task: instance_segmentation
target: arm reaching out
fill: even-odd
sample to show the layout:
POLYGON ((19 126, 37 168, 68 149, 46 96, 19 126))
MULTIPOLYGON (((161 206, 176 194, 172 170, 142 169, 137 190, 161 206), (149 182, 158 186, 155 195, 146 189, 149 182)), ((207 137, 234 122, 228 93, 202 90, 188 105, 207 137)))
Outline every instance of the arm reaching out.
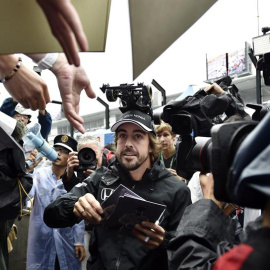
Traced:
POLYGON ((63 108, 65 115, 68 120, 76 129, 82 133, 86 132, 83 127, 83 119, 79 115, 79 109, 80 95, 83 89, 84 89, 86 93, 89 98, 95 98, 95 94, 92 88, 88 77, 85 71, 82 67, 76 67, 68 64, 63 54, 60 54, 56 62, 51 69, 57 78, 59 88, 62 100, 63 108))
MULTIPOLYGON (((85 71, 82 67, 76 67, 72 65, 69 65, 65 56, 62 52, 58 56, 55 62, 50 69, 54 74, 56 76, 62 100, 63 108, 65 115, 68 120, 76 129, 82 133, 86 132, 83 127, 83 119, 79 115, 79 109, 80 95, 83 89, 84 89, 86 93, 89 98, 95 98, 95 94, 91 86, 90 81, 85 71)), ((38 62, 46 55, 44 54, 31 54, 27 56, 29 56, 33 61, 38 62)))
MULTIPOLYGON (((45 109, 46 105, 50 100, 49 92, 46 84, 43 79, 39 76, 33 71, 29 69, 22 63, 18 71, 13 75, 11 79, 5 82, 4 86, 11 96, 25 108, 31 108, 32 110, 41 109, 41 110, 45 109)), ((16 65, 18 61, 18 57, 15 55, 0 55, 0 72, 1 78, 9 74, 13 70, 16 65)))

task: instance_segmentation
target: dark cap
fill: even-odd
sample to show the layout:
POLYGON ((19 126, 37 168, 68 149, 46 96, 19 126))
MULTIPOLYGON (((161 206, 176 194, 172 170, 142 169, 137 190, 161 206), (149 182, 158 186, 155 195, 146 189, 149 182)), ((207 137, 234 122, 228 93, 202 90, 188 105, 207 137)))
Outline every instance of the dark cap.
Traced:
POLYGON ((147 132, 151 132, 155 135, 155 131, 154 126, 152 122, 151 116, 142 112, 143 111, 135 110, 131 110, 126 112, 125 112, 119 120, 111 127, 111 131, 116 131, 120 125, 127 123, 131 123, 135 124, 140 127, 145 131, 147 132))
POLYGON ((54 146, 56 146, 58 145, 63 147, 69 150, 70 151, 77 151, 77 141, 73 138, 67 135, 63 135, 57 135, 54 139, 54 146))

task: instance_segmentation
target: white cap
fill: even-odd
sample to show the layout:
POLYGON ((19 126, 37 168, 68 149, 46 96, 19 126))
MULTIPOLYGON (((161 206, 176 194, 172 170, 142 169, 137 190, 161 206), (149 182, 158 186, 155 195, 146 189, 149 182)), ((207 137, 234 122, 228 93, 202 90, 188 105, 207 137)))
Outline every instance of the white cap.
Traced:
POLYGON ((26 115, 29 116, 29 120, 30 119, 32 115, 32 111, 31 109, 27 109, 22 106, 22 105, 18 103, 15 108, 15 112, 16 112, 22 115, 26 115))
POLYGON ((10 137, 13 132, 15 128, 17 121, 17 120, 9 116, 2 112, 0 112, 0 126, 10 137))

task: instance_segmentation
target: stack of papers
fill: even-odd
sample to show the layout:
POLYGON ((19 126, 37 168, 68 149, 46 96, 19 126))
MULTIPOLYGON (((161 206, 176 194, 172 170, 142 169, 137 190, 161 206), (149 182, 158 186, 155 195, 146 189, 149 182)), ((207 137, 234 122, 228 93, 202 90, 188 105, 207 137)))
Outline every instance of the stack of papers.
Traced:
POLYGON ((115 190, 101 205, 104 211, 104 216, 102 224, 108 227, 123 225, 128 228, 133 229, 134 225, 142 222, 143 221, 149 221, 155 223, 159 223, 165 211, 166 207, 165 205, 160 204, 149 201, 147 201, 123 185, 121 183, 115 190))

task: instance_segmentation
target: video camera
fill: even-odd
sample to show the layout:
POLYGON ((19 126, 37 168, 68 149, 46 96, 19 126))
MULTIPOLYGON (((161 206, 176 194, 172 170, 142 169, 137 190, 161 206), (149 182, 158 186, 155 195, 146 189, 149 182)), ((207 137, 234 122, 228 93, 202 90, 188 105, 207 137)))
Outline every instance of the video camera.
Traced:
MULTIPOLYGON (((190 178, 196 170, 205 173, 212 172, 215 180, 214 191, 216 198, 221 201, 240 203, 244 207, 246 202, 238 200, 238 196, 232 194, 231 174, 235 155, 245 139, 256 127, 261 119, 266 115, 270 108, 266 106, 254 104, 246 105, 256 110, 252 117, 253 121, 245 121, 248 116, 243 109, 244 105, 240 96, 237 90, 236 95, 231 93, 214 96, 215 95, 207 95, 204 90, 200 90, 192 96, 187 97, 183 100, 169 103, 163 108, 163 112, 158 117, 154 115, 154 120, 160 118, 171 125, 173 132, 180 135, 177 144, 177 173, 183 177, 190 178), (220 115, 225 112, 227 119, 227 123, 223 121, 220 115)), ((253 208, 254 201, 246 203, 253 208)), ((227 91, 230 91, 231 85, 227 85, 227 91)), ((220 84, 225 81, 220 80, 220 84)))
POLYGON ((118 86, 110 86, 109 84, 105 84, 100 88, 102 92, 106 94, 107 100, 111 102, 115 102, 119 96, 120 99, 120 105, 119 110, 123 113, 130 110, 139 110, 145 113, 150 115, 152 118, 153 114, 151 106, 152 91, 151 87, 147 86, 142 83, 138 83, 136 87, 134 84, 121 84, 118 86))
POLYGON ((162 113, 157 115, 154 113, 154 118, 155 124, 159 124, 161 119, 172 126, 172 130, 175 134, 179 134, 179 139, 177 142, 177 170, 178 174, 187 179, 190 179, 194 172, 198 170, 209 172, 210 162, 211 161, 201 160, 201 144, 207 143, 206 144, 203 150, 207 152, 210 142, 206 143, 206 138, 204 139, 200 137, 211 137, 211 129, 214 125, 223 123, 224 114, 227 118, 235 115, 239 115, 239 117, 244 119, 249 116, 244 110, 244 103, 236 86, 231 84, 232 80, 229 76, 227 76, 215 82, 227 93, 225 94, 214 95, 201 89, 192 96, 188 96, 182 100, 178 101, 173 101, 164 106, 162 113))

